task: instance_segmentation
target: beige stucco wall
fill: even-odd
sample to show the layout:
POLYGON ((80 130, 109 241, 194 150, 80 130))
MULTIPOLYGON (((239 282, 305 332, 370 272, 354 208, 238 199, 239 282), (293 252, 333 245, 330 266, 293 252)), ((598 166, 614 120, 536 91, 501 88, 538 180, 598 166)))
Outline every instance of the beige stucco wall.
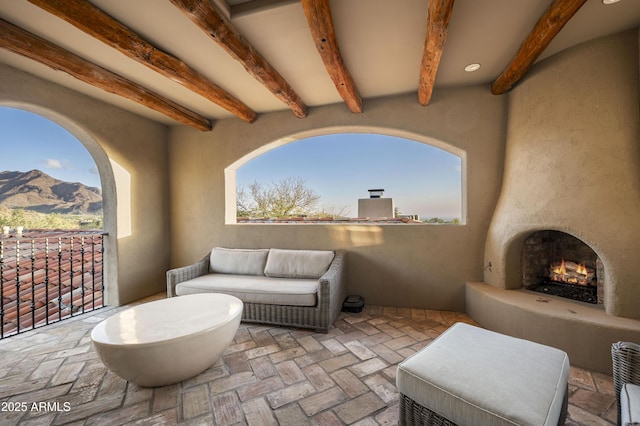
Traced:
POLYGON ((0 105, 19 108, 40 114, 60 124, 72 133, 85 145, 96 161, 102 182, 105 215, 104 219, 105 229, 109 234, 105 241, 105 297, 108 304, 123 304, 163 290, 166 286, 164 275, 169 263, 169 217, 167 141, 167 127, 54 84, 45 81, 0 63, 0 105))
POLYGON ((537 229, 552 229, 567 232, 587 243, 595 250, 605 266, 605 307, 608 314, 640 319, 640 264, 637 259, 640 248, 640 145, 638 81, 638 31, 630 31, 586 43, 547 59, 534 67, 524 80, 509 95, 509 112, 504 179, 499 202, 488 235, 484 262, 492 262, 493 268, 485 272, 484 281, 497 287, 511 289, 521 287, 519 258, 524 238, 537 229))
MULTIPOLYGON (((185 127, 172 127, 170 134, 170 165, 172 266, 181 266, 199 259, 214 246, 259 248, 264 247, 320 249, 343 249, 347 251, 348 292, 365 296, 366 303, 399 306, 406 306, 464 311, 464 288, 466 280, 482 277, 482 254, 488 225, 495 206, 502 173, 505 121, 505 98, 490 95, 488 87, 471 87, 457 90, 438 89, 428 107, 419 106, 415 94, 365 101, 363 114, 351 114, 343 104, 312 108, 305 119, 296 118, 290 111, 262 114, 253 125, 234 119, 218 121, 211 132, 202 133, 185 127), (291 141, 309 136, 341 131, 360 132, 371 131, 414 138, 420 141, 449 146, 453 151, 465 153, 466 197, 466 225, 271 225, 225 224, 225 169, 251 153, 277 141, 291 141)), ((327 174, 331 173, 332 164, 326 164, 327 174)))

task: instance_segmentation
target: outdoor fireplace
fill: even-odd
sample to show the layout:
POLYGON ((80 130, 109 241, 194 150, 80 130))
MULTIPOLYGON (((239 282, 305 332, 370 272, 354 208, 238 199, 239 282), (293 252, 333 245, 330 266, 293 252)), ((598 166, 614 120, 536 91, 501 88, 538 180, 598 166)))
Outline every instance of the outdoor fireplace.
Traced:
POLYGON ((466 311, 476 322, 491 330, 559 348, 568 352, 572 365, 607 373, 611 371, 611 344, 617 341, 640 341, 640 286, 637 281, 640 274, 640 224, 637 213, 640 209, 640 126, 638 120, 638 31, 630 34, 601 38, 537 62, 532 73, 509 92, 503 180, 486 238, 483 266, 483 282, 469 282, 466 291, 466 311), (584 303, 531 291, 526 287, 536 280, 549 279, 551 265, 564 259, 596 270, 598 304, 584 303), (550 243, 560 232, 570 234, 565 243, 550 243), (565 253, 553 253, 561 247, 565 253), (552 255, 541 253, 550 249, 552 255), (613 74, 616 78, 601 78, 613 74))
POLYGON ((588 245, 579 239, 563 232, 550 230, 542 230, 529 235, 524 242, 521 259, 522 277, 522 286, 526 289, 595 304, 603 304, 603 291, 602 287, 603 269, 602 263, 593 249, 588 245))

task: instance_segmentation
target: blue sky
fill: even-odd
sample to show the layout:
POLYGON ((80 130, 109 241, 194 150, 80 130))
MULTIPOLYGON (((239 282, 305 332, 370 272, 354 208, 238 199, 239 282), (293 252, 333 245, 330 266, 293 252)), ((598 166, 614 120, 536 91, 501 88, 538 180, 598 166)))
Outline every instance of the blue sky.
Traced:
POLYGON ((393 198, 395 206, 404 214, 416 214, 426 217, 441 217, 446 218, 461 217, 461 158, 442 150, 419 142, 383 135, 361 134, 338 134, 315 137, 291 143, 270 151, 240 167, 236 175, 237 184, 247 187, 254 181, 268 184, 290 177, 305 179, 306 185, 321 196, 320 204, 327 210, 345 208, 348 216, 357 217, 357 199, 369 197, 368 189, 385 188, 384 198, 393 198))
MULTIPOLYGON (((237 172, 237 183, 246 187, 255 181, 267 184, 291 177, 303 179, 309 187, 321 196, 320 204, 327 210, 343 210, 346 215, 357 217, 357 199, 368 198, 368 189, 385 188, 384 197, 393 198, 395 206, 404 214, 417 214, 423 217, 461 218, 461 159, 445 151, 422 143, 389 136, 365 134, 337 134, 310 138, 285 145, 270 151, 242 166, 237 172)), ((17 109, 0 106, 0 171, 25 171, 39 169, 57 179, 100 188, 100 182, 95 163, 84 146, 71 134, 60 126, 36 114, 17 109)))
POLYGON ((40 170, 59 180, 74 182, 80 182, 86 185, 100 188, 100 180, 95 163, 85 147, 69 132, 55 123, 36 114, 17 109, 0 106, 0 171, 20 171, 24 172, 36 169, 40 170))

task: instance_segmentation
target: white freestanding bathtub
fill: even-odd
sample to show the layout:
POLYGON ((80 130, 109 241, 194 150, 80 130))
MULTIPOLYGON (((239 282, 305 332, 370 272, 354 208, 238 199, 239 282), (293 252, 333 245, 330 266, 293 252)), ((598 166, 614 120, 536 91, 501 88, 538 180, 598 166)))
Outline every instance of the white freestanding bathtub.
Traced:
POLYGON ((242 301, 232 296, 212 293, 188 295, 155 301, 138 305, 118 313, 104 320, 93 329, 91 336, 95 348, 102 362, 118 376, 144 387, 156 387, 176 383, 195 376, 216 363, 233 339, 240 323, 243 307, 242 301))

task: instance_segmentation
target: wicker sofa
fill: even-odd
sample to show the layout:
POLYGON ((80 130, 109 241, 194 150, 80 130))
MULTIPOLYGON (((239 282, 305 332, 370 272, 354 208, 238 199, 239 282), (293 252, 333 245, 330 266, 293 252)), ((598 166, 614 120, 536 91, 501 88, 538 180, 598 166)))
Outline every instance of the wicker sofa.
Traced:
POLYGON ((618 419, 617 424, 623 426, 640 424, 640 344, 629 342, 619 341, 612 345, 613 378, 617 404, 618 419))
POLYGON ((233 249, 216 247, 195 264, 167 271, 167 297, 210 292, 231 294, 244 302, 243 321, 314 329, 319 332, 327 333, 340 311, 346 295, 346 285, 344 265, 345 253, 341 251, 262 249, 233 249))

